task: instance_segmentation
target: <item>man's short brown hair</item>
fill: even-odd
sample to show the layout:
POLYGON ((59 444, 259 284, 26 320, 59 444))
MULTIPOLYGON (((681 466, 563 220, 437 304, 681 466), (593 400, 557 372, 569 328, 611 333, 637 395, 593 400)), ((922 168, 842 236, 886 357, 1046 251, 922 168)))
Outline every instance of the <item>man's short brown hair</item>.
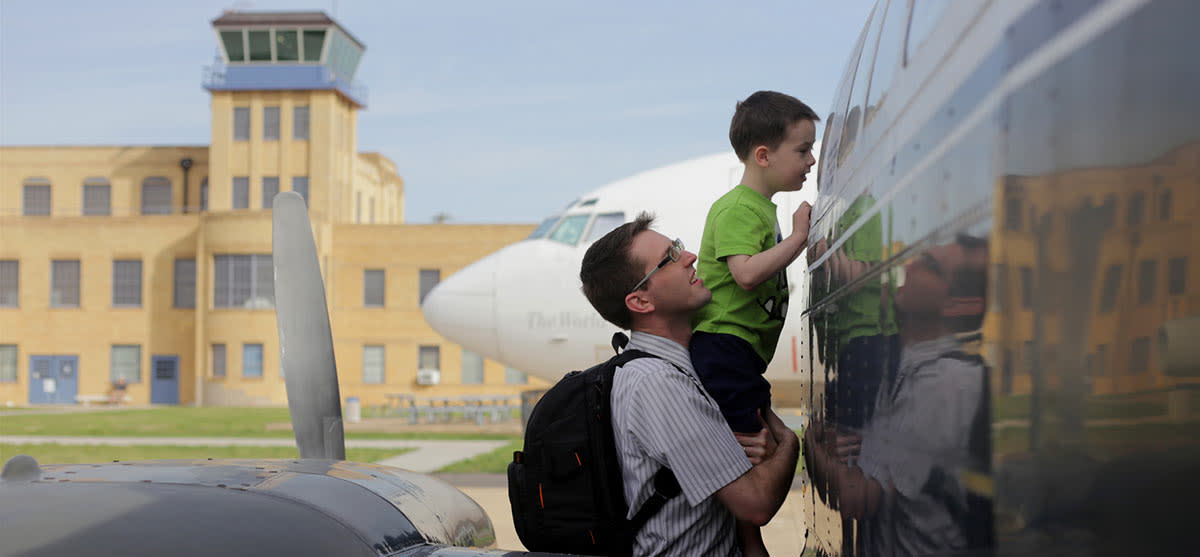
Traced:
POLYGON ((625 298, 643 277, 644 262, 637 261, 631 252, 633 240, 636 235, 649 229, 654 219, 653 215, 643 212, 633 221, 622 225, 604 235, 587 250, 581 264, 580 277, 583 292, 591 304, 603 318, 623 329, 628 330, 632 328, 632 315, 625 303, 625 298))
POLYGON ((729 135, 731 144, 740 160, 745 161, 756 146, 763 145, 772 150, 776 149, 787 135, 788 127, 801 120, 820 121, 819 117, 808 105, 789 95, 772 91, 758 91, 737 103, 730 127, 729 135))

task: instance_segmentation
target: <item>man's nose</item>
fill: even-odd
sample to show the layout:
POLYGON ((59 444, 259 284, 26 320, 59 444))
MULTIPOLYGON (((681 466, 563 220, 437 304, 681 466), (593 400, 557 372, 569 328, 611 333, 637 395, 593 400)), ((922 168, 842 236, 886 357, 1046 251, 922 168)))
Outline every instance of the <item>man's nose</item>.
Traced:
POLYGON ((689 251, 685 250, 684 253, 685 266, 690 266, 698 259, 697 255, 689 251))

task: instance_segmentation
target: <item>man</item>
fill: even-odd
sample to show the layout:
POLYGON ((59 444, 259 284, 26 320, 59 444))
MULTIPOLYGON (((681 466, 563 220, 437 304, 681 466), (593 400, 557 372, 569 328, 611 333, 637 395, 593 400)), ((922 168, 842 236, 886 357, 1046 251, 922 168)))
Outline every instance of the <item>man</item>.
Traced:
POLYGON ((816 489, 846 518, 859 519, 863 552, 870 555, 946 554, 987 547, 991 541, 991 505, 968 491, 961 478, 972 475, 987 477, 990 471, 987 371, 982 358, 967 351, 983 321, 986 287, 987 241, 963 236, 954 243, 928 248, 905 267, 905 283, 896 289, 894 303, 898 316, 902 347, 895 371, 878 392, 875 415, 863 430, 860 446, 856 435, 835 434, 836 429, 816 422, 805 432, 805 452, 816 489), (857 454, 857 466, 850 464, 849 457, 857 454))
POLYGON ((782 505, 793 479, 800 445, 796 436, 770 409, 762 416, 764 427, 758 435, 735 438, 715 402, 702 387, 686 351, 691 335, 691 315, 712 297, 694 271, 695 254, 685 251, 680 243, 648 229, 654 218, 645 214, 607 234, 590 247, 584 257, 580 275, 585 295, 603 318, 632 333, 628 349, 638 349, 658 357, 637 359, 616 370, 611 401, 614 434, 630 516, 654 493, 653 478, 659 467, 671 468, 683 492, 672 499, 638 532, 634 545, 634 555, 740 555, 734 519, 764 526, 782 505))

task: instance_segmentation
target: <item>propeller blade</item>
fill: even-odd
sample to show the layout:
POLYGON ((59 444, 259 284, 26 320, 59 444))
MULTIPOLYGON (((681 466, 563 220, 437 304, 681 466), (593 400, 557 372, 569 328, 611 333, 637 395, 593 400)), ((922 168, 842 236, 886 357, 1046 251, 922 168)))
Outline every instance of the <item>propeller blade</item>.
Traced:
POLYGON ((279 332, 280 360, 285 379, 292 426, 301 458, 345 459, 343 428, 335 359, 325 295, 313 234, 303 197, 294 192, 280 192, 273 199, 273 257, 276 316, 279 332))

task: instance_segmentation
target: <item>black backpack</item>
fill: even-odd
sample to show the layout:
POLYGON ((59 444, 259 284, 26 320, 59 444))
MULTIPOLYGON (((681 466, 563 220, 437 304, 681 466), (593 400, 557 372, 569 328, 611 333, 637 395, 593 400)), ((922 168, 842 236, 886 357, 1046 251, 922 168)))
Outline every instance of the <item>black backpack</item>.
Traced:
MULTIPOLYGON (((656 356, 636 350, 628 350, 584 371, 572 371, 546 392, 534 408, 526 426, 523 451, 516 451, 508 468, 508 487, 515 528, 522 543, 530 551, 617 556, 630 556, 636 533, 668 500, 681 492, 673 472, 664 466, 654 477, 655 492, 631 520, 626 520, 628 507, 624 499, 622 477, 612 429, 610 396, 616 369, 635 359, 656 356)), ((614 350, 624 345, 625 336, 618 332, 613 339, 614 350)))

